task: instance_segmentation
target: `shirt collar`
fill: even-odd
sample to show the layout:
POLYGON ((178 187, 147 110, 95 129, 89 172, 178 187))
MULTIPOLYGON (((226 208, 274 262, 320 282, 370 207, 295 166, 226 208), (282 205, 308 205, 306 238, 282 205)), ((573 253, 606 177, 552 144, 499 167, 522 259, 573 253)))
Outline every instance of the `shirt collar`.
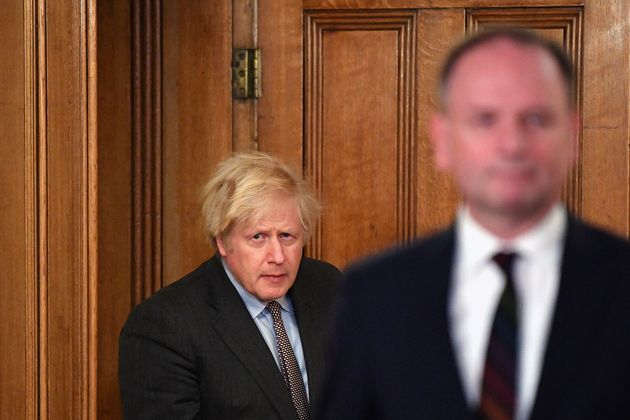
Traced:
MULTIPOLYGON (((260 300, 255 296, 247 291, 235 277, 222 257, 221 259, 222 265, 230 281, 237 291, 252 318, 258 317, 266 308, 267 303, 260 300)), ((274 300, 279 303, 282 309, 291 313, 292 311, 292 306, 287 296, 286 295, 274 300)))
POLYGON ((457 238, 457 247, 462 269, 467 270, 479 270, 488 262, 495 253, 504 250, 517 251, 522 258, 545 252, 561 240, 567 226, 567 211, 560 203, 554 205, 541 222, 526 232, 509 241, 504 240, 491 233, 477 222, 471 215, 469 209, 465 206, 460 207, 456 220, 457 238))
POLYGON ((515 239, 513 242, 513 249, 517 250, 522 256, 526 257, 543 254, 549 252, 552 248, 562 241, 566 229, 568 217, 566 209, 562 205, 558 204, 552 208, 541 222, 536 226, 515 239))

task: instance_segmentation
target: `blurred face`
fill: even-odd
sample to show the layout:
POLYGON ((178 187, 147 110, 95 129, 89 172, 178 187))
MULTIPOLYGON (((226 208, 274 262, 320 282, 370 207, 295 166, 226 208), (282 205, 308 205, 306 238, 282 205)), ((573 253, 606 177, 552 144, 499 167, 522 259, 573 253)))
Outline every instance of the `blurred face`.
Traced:
POLYGON ((560 198, 561 187, 569 168, 575 160, 578 119, 568 102, 566 90, 559 68, 548 54, 539 48, 519 45, 507 40, 495 40, 475 48, 464 55, 453 70, 447 91, 445 112, 432 120, 432 136, 437 166, 451 173, 458 184, 473 217, 486 226, 494 221, 501 219, 513 225, 534 223, 544 216, 549 208, 560 198))
POLYGON ((250 293, 264 302, 283 297, 294 283, 301 259, 303 245, 303 235, 299 217, 298 207, 295 198, 282 194, 275 194, 267 199, 263 204, 265 208, 259 221, 247 224, 238 223, 234 226, 226 237, 217 238, 217 247, 221 255, 238 282, 250 293))

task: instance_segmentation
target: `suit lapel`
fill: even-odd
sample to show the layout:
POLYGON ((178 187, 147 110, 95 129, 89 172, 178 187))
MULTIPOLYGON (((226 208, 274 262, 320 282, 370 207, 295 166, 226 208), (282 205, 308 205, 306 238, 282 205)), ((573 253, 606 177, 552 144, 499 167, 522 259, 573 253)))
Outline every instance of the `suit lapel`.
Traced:
POLYGON ((435 243, 428 247, 424 247, 432 252, 425 256, 426 260, 423 264, 427 271, 417 274, 422 281, 416 282, 421 288, 416 294, 409 294, 415 298, 419 296, 425 298, 419 305, 416 301, 416 307, 420 308, 419 317, 415 324, 426 327, 427 331, 421 331, 424 340, 431 349, 432 358, 427 358, 426 363, 435 371, 431 374, 432 388, 439 391, 441 395, 434 395, 432 405, 441 405, 436 411, 441 417, 466 419, 470 416, 458 367, 455 356, 455 352, 450 334, 450 321, 448 317, 448 311, 450 295, 452 284, 452 273, 455 245, 455 228, 451 228, 432 239, 435 243))
POLYGON ((321 318, 322 311, 318 309, 317 301, 309 289, 310 284, 309 280, 299 273, 296 281, 289 293, 294 310, 298 326, 307 371, 309 386, 309 399, 311 403, 318 398, 317 391, 321 388, 323 377, 322 355, 323 347, 323 337, 322 324, 325 322, 321 318))
POLYGON ((589 249, 585 231, 580 223, 570 218, 565 241, 561 270, 559 291, 549 336, 536 398, 531 418, 552 418, 562 405, 562 395, 566 395, 571 388, 580 382, 580 368, 594 343, 592 339, 604 310, 606 289, 598 279, 602 270, 597 261, 597 250, 589 249))
POLYGON ((295 419, 296 415, 290 396, 278 367, 267 345, 237 292, 232 285, 223 269, 219 257, 215 256, 212 260, 212 273, 210 279, 212 291, 208 297, 208 303, 214 309, 211 321, 214 328, 226 345, 241 362, 253 377, 276 410, 282 419, 295 419))

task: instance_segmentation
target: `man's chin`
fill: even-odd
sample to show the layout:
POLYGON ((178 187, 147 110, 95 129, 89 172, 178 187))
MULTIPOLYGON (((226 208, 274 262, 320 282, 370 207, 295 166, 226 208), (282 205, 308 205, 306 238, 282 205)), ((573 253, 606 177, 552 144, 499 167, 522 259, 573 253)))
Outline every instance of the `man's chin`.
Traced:
POLYGON ((494 213, 498 216, 516 220, 535 219, 545 214, 547 210, 551 207, 551 203, 547 200, 536 199, 525 197, 516 197, 503 200, 494 206, 494 213))
POLYGON ((262 301, 267 302, 281 298, 287 294, 289 288, 285 285, 280 286, 282 287, 277 287, 267 288, 259 293, 257 297, 262 301))

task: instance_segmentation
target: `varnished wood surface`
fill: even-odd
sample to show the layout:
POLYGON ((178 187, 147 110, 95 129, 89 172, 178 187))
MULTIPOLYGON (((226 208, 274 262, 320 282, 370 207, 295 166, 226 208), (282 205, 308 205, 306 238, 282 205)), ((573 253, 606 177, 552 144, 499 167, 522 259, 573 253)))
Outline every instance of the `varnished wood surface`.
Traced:
POLYGON ((2 383, 0 387, 0 419, 23 418, 36 396, 32 376, 27 374, 27 363, 32 370, 34 362, 33 351, 28 349, 35 344, 28 331, 33 327, 33 308, 29 301, 33 299, 35 272, 32 259, 36 254, 36 244, 33 236, 35 229, 32 211, 32 198, 26 191, 33 195, 35 178, 34 169, 36 163, 33 113, 30 108, 34 105, 34 97, 25 95, 26 90, 25 81, 33 89, 33 79, 26 80, 26 75, 33 76, 33 50, 25 48, 28 41, 33 39, 33 26, 29 27, 28 34, 24 29, 23 6, 18 3, 4 2, 0 18, 0 51, 14 51, 4 56, 0 62, 0 89, 2 93, 0 104, 0 200, 0 257, 2 261, 2 274, 0 278, 0 320, 0 372, 2 383), (29 70, 25 69, 25 63, 28 56, 29 70))
POLYGON ((583 63, 584 67, 583 84, 583 135, 582 158, 583 175, 582 210, 585 218, 626 237, 630 237, 630 50, 630 2, 623 0, 613 0, 603 3, 596 0, 589 0, 585 8, 585 26, 583 63))
POLYGON ((162 258, 153 258, 162 251, 162 173, 163 151, 162 118, 162 36, 161 1, 148 1, 136 0, 131 3, 130 11, 131 19, 131 72, 132 76, 131 99, 131 135, 132 143, 131 163, 132 185, 132 232, 133 254, 132 262, 133 282, 133 303, 138 304, 161 288, 163 283, 162 272, 162 258))
POLYGON ((437 72, 451 46, 465 35, 465 10, 432 10, 423 12, 419 16, 419 25, 417 39, 419 52, 416 66, 422 70, 418 72, 418 99, 419 107, 417 115, 418 121, 418 146, 415 158, 417 167, 415 198, 417 202, 417 218, 416 231, 418 235, 425 235, 451 223, 457 205, 460 199, 460 195, 450 179, 442 173, 436 170, 433 164, 433 153, 429 137, 429 123, 431 114, 437 110, 438 106, 435 93, 437 84, 437 72))
MULTIPOLYGON (((258 101, 254 100, 232 99, 232 123, 233 141, 232 148, 236 151, 254 150, 258 148, 258 119, 257 115, 258 101)), ((236 48, 258 48, 258 17, 257 13, 259 0, 232 0, 232 45, 236 48)))
POLYGON ((94 267, 97 262, 96 252, 95 211, 96 171, 94 158, 96 142, 95 123, 96 114, 94 82, 96 77, 94 65, 96 59, 94 21, 95 3, 58 3, 47 3, 44 11, 46 23, 46 108, 38 111, 46 114, 45 135, 45 147, 38 151, 46 155, 46 172, 43 176, 46 192, 46 225, 39 228, 45 230, 46 242, 42 251, 46 253, 46 266, 40 281, 45 286, 40 291, 40 303, 46 312, 46 325, 42 327, 40 362, 45 365, 45 376, 40 377, 40 392, 47 401, 45 414, 51 418, 86 418, 95 416, 95 393, 93 387, 96 350, 93 346, 95 310, 94 267))
POLYGON ((306 104, 306 148, 308 152, 307 169, 325 206, 325 211, 308 252, 341 266, 359 257, 376 251, 398 240, 404 240, 413 236, 412 203, 410 199, 411 159, 415 146, 414 125, 415 39, 415 13, 385 12, 362 13, 320 12, 307 15, 306 104))
POLYGON ((131 91, 132 87, 131 70, 131 2, 127 0, 112 0, 98 5, 98 179, 99 224, 98 295, 97 419, 122 419, 122 413, 118 383, 118 335, 133 303, 132 292, 136 287, 132 267, 133 256, 132 249, 132 190, 131 91))
POLYGON ((280 157, 295 168, 301 168, 303 164, 303 117, 302 113, 303 97, 303 37, 302 10, 298 1, 293 0, 259 1, 258 18, 258 43, 263 55, 263 96, 259 99, 257 108, 258 148, 280 157))
POLYGON ((0 359, 2 382, 0 389, 0 418, 96 418, 96 268, 97 264, 96 139, 96 63, 95 2, 89 1, 78 4, 46 4, 30 2, 3 4, 0 37, 3 54, 0 63, 0 84, 4 93, 1 103, 3 200, 0 228, 3 273, 1 290, 2 348, 0 359))
POLYGON ((583 6, 586 0, 303 0, 302 5, 304 9, 357 9, 366 8, 383 9, 406 8, 415 9, 446 8, 480 8, 484 7, 493 8, 516 7, 531 7, 540 6, 544 7, 557 6, 583 6))
POLYGON ((202 231, 200 196, 202 187, 217 163, 232 152, 231 49, 231 36, 232 28, 230 24, 231 2, 216 2, 163 2, 163 157, 163 181, 162 234, 163 246, 161 254, 153 257, 163 259, 163 284, 169 284, 193 269, 212 254, 211 246, 202 231))

